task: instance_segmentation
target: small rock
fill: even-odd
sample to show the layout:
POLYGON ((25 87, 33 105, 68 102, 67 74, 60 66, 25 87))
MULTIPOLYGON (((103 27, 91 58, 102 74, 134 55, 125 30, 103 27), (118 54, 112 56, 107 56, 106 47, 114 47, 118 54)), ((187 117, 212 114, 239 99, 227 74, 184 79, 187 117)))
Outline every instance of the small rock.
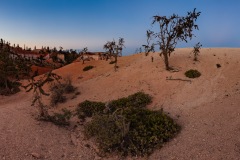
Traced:
POLYGON ((61 155, 62 158, 66 157, 66 153, 65 153, 61 155))
POLYGON ((35 159, 40 159, 41 157, 41 155, 37 153, 33 152, 32 154, 31 152, 32 157, 37 158, 35 159))
POLYGON ((94 160, 101 160, 102 158, 98 156, 96 156, 95 155, 94 160))
POLYGON ((100 153, 100 151, 98 147, 94 145, 92 147, 94 151, 98 154, 100 153))
POLYGON ((220 64, 216 64, 217 68, 220 68, 222 66, 220 64))
POLYGON ((77 139, 72 133, 71 135, 71 141, 73 145, 77 146, 77 139))
POLYGON ((90 145, 89 144, 85 144, 85 147, 90 148, 90 145))

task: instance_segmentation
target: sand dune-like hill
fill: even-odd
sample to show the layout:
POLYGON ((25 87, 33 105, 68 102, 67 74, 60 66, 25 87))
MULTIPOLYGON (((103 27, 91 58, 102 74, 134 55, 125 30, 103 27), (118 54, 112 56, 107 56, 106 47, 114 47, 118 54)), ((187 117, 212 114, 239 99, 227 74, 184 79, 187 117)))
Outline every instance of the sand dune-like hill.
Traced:
MULTIPOLYGON (((192 159, 197 160, 240 159, 240 49, 236 48, 205 48, 201 50, 198 62, 193 61, 193 57, 190 53, 192 49, 178 49, 170 56, 170 65, 179 72, 170 72, 165 70, 162 58, 157 53, 152 53, 146 57, 144 53, 127 56, 119 58, 119 68, 116 73, 108 61, 92 61, 83 63, 81 62, 76 62, 53 71, 63 77, 70 77, 80 93, 77 97, 57 106, 56 110, 65 107, 73 110, 79 103, 85 100, 101 101, 106 102, 115 99, 127 96, 136 92, 141 91, 150 94, 153 98, 153 103, 147 107, 153 110, 163 109, 182 126, 182 130, 175 138, 148 157, 129 157, 126 159, 181 160, 192 159), (199 78, 191 79, 185 77, 184 72, 190 69, 197 69, 202 74, 199 78), (83 68, 88 65, 91 65, 95 67, 87 72, 83 72, 83 68), (219 64, 222 66, 218 68, 215 64, 219 64), (166 80, 168 79, 180 79, 178 80, 166 80), (150 60, 153 55, 153 62, 150 60)), ((9 97, 0 96, 0 159, 18 160, 30 160, 36 158, 54 160, 64 159, 68 160, 119 159, 118 156, 100 158, 96 153, 96 147, 86 140, 81 131, 83 130, 82 126, 77 123, 77 119, 72 119, 70 127, 66 128, 61 128, 51 123, 34 120, 37 114, 36 108, 31 105, 32 95, 23 91, 9 97)))

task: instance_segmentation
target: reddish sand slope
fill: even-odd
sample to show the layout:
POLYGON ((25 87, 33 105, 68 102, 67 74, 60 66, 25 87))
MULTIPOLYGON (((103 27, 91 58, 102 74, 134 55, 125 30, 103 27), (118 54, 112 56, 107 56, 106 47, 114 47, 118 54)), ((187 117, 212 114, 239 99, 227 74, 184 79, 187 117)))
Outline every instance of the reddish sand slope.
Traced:
MULTIPOLYGON (((148 108, 155 110, 162 108, 172 116, 178 123, 182 125, 182 131, 178 136, 159 150, 157 150, 149 157, 139 159, 158 159, 167 160, 179 159, 183 160, 188 159, 198 159, 202 160, 209 159, 240 159, 240 49, 225 48, 211 49, 201 49, 198 63, 193 61, 193 55, 190 55, 191 49, 178 49, 171 55, 170 62, 173 68, 178 69, 180 72, 171 72, 165 71, 162 58, 156 54, 150 54, 147 58, 144 54, 140 54, 119 58, 119 70, 115 73, 112 65, 105 61, 94 61, 82 63, 77 62, 53 71, 64 77, 71 77, 73 83, 81 93, 77 98, 70 100, 63 104, 58 105, 58 108, 67 107, 71 109, 75 108, 77 104, 87 99, 106 102, 120 97, 127 96, 138 91, 143 91, 153 96, 153 102, 148 108), (183 73, 189 69, 196 69, 203 73, 201 77, 194 79, 190 82, 178 80, 166 80, 166 78, 179 79, 187 80, 183 73), (94 65, 94 69, 84 72, 81 70, 88 65, 94 65), (151 62, 151 56, 154 56, 154 62, 151 62), (216 68, 216 64, 221 64, 220 68, 216 68)), ((0 97, 0 159, 34 159, 34 156, 38 158, 58 160, 59 159, 81 159, 85 160, 100 159, 97 155, 94 145, 85 140, 81 132, 82 126, 78 125, 76 119, 72 119, 72 125, 67 129, 58 127, 50 123, 36 121, 34 118, 37 113, 35 108, 30 105, 32 96, 23 91, 10 97, 0 97), (76 123, 77 128, 73 128, 76 123)), ((119 159, 117 156, 102 159, 119 159)), ((138 159, 139 157, 134 158, 130 157, 127 159, 138 159)))

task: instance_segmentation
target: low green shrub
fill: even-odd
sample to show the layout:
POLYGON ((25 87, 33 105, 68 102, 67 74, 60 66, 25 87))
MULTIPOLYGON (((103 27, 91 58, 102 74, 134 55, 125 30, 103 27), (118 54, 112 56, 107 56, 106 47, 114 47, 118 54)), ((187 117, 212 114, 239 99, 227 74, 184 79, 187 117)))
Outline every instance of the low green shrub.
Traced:
POLYGON ((85 67, 84 66, 83 71, 87 71, 95 67, 92 66, 90 65, 85 67))
POLYGON ((103 113, 103 112, 105 108, 105 104, 101 102, 95 102, 86 100, 86 101, 83 102, 79 104, 76 110, 76 112, 78 116, 78 118, 83 120, 84 119, 87 117, 91 117, 95 114, 98 114, 103 113))
POLYGON ((161 110, 159 111, 152 111, 145 108, 147 104, 151 103, 151 96, 142 92, 138 92, 134 94, 127 97, 112 101, 105 106, 102 102, 92 102, 86 101, 80 104, 78 109, 78 113, 80 119, 87 116, 89 117, 93 116, 92 120, 85 125, 85 135, 89 138, 94 137, 98 144, 101 151, 105 153, 118 152, 124 156, 130 155, 135 156, 144 156, 152 153, 156 147, 160 147, 163 143, 168 141, 176 135, 180 131, 181 127, 176 123, 167 115, 161 110))
POLYGON ((189 69, 191 70, 189 70, 185 72, 185 76, 189 78, 196 78, 201 76, 201 73, 197 70, 189 69))
POLYGON ((176 135, 180 130, 180 126, 176 123, 173 120, 173 119, 166 115, 162 110, 158 111, 151 111, 143 108, 139 109, 133 108, 129 108, 123 112, 126 118, 127 122, 129 122, 130 123, 129 130, 128 134, 125 136, 124 141, 124 148, 121 148, 120 152, 121 150, 126 156, 126 154, 130 154, 134 156, 136 155, 140 155, 142 156, 147 155, 153 152, 155 148, 160 147, 163 143, 168 141, 176 135))
POLYGON ((98 115, 94 117, 94 119, 85 126, 85 135, 89 138, 94 136, 99 145, 98 147, 104 152, 111 152, 115 150, 117 149, 113 146, 119 146, 120 143, 121 145, 122 139, 121 131, 115 120, 113 116, 103 115, 100 116, 98 115))
POLYGON ((115 111, 115 110, 119 108, 134 107, 141 108, 145 107, 149 104, 151 103, 151 98, 152 100, 151 96, 142 92, 138 92, 134 94, 127 97, 121 98, 120 99, 111 101, 108 105, 108 109, 109 109, 111 113, 115 111))
POLYGON ((142 108, 136 108, 130 107, 122 110, 120 109, 115 112, 111 115, 102 114, 95 117, 85 127, 85 134, 89 137, 95 137, 100 149, 104 152, 111 152, 116 151, 120 153, 124 156, 130 155, 135 156, 143 156, 151 154, 155 148, 160 147, 163 143, 168 141, 176 135, 180 130, 180 126, 174 122, 171 118, 161 111, 152 111, 142 108))

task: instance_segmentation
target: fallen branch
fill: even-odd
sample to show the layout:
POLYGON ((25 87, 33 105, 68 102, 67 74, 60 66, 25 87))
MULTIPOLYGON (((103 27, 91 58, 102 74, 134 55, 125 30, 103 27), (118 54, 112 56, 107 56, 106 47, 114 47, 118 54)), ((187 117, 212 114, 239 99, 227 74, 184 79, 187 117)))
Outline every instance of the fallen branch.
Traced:
POLYGON ((186 81, 191 83, 192 81, 191 80, 178 78, 166 77, 166 80, 173 80, 186 81))

